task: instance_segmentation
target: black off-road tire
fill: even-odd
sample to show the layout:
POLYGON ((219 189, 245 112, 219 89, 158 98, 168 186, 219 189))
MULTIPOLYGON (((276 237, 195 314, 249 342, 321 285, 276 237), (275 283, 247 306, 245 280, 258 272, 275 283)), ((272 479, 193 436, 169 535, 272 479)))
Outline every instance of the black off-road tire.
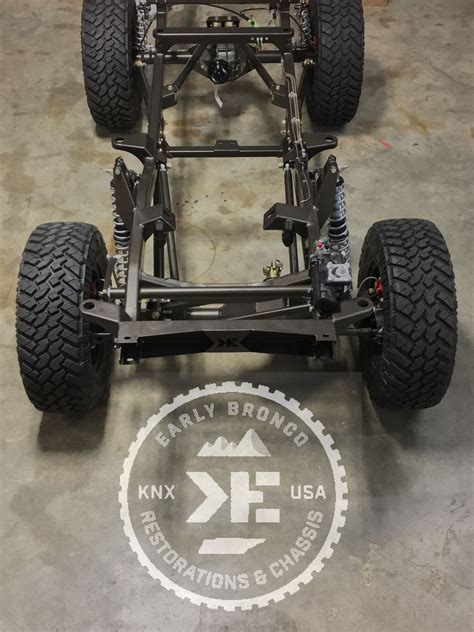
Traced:
POLYGON ((21 375, 26 392, 31 402, 41 411, 69 413, 90 411, 108 396, 113 350, 111 337, 99 338, 98 346, 93 346, 94 326, 83 320, 79 308, 83 300, 97 296, 106 268, 106 250, 102 236, 96 227, 82 223, 55 222, 40 225, 32 233, 23 252, 19 274, 16 315, 17 347, 21 375))
POLYGON ((310 6, 311 28, 316 55, 315 64, 311 70, 311 86, 307 100, 307 109, 313 123, 326 127, 340 127, 350 122, 357 112, 362 88, 364 64, 364 21, 362 0, 312 0, 310 6))
POLYGON ((83 72, 88 105, 92 116, 97 125, 112 130, 124 130, 133 127, 138 121, 141 111, 141 96, 135 74, 133 62, 133 52, 135 32, 136 10, 135 0, 83 0, 81 32, 83 72))
POLYGON ((447 391, 454 367, 457 339, 457 306, 454 275, 449 252, 442 234, 432 222, 418 219, 397 219, 377 222, 370 229, 363 244, 359 271, 359 283, 361 294, 367 291, 367 277, 377 277, 382 281, 383 317, 383 334, 380 342, 361 337, 360 349, 363 373, 371 399, 379 406, 397 409, 419 409, 432 407, 439 403, 447 391))

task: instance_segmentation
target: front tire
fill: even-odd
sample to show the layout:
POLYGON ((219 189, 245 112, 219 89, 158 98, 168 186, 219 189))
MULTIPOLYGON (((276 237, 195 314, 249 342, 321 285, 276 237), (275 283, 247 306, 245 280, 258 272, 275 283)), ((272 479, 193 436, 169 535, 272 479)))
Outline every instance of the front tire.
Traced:
POLYGON ((438 405, 448 389, 454 367, 457 339, 457 306, 454 275, 449 252, 442 234, 432 222, 415 219, 398 219, 378 222, 369 229, 363 245, 359 270, 359 285, 361 294, 366 294, 369 285, 375 285, 375 278, 382 302, 382 339, 361 338, 360 347, 362 369, 371 399, 379 406, 396 409, 422 409, 438 405))
POLYGON ((80 305, 86 298, 97 298, 104 276, 107 262, 105 243, 96 226, 75 222, 55 222, 40 225, 33 231, 24 250, 20 266, 17 294, 16 320, 17 346, 21 377, 28 397, 35 407, 44 412, 65 413, 90 411, 107 397, 108 393, 113 352, 113 342, 110 336, 100 337, 95 327, 81 318, 80 305))

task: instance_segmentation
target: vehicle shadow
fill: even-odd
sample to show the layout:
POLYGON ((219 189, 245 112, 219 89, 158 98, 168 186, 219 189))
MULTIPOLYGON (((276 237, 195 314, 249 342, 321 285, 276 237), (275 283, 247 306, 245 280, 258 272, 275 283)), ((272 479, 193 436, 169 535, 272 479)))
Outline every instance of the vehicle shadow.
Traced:
POLYGON ((472 342, 461 327, 458 336, 458 347, 456 362, 450 386, 443 400, 435 407, 423 410, 389 410, 374 406, 373 410, 374 414, 367 417, 368 428, 374 424, 379 424, 381 429, 393 438, 400 447, 411 450, 423 445, 445 449, 449 449, 458 447, 473 440, 471 417, 469 410, 472 403, 472 398, 467 387, 470 383, 470 359, 474 351, 472 342), (457 422, 456 431, 453 431, 452 423, 455 416, 457 422), (466 415, 459 415, 459 411, 463 411, 466 407, 466 415), (433 431, 425 432, 429 423, 433 431))
MULTIPOLYGON (((471 418, 472 394, 469 398, 469 380, 463 358, 472 357, 472 343, 461 329, 459 336, 459 362, 454 371, 452 382, 443 400, 435 407, 422 410, 387 410, 374 405, 364 389, 361 431, 360 470, 364 476, 366 487, 366 510, 373 518, 375 527, 390 523, 393 518, 394 506, 387 499, 407 496, 413 498, 413 482, 424 475, 424 467, 432 468, 434 457, 438 460, 441 468, 452 461, 463 447, 472 446, 473 439, 471 418)), ((432 479, 429 483, 435 490, 441 481, 432 479)), ((367 522, 366 528, 369 532, 373 527, 367 522)), ((458 468, 462 468, 462 462, 456 462, 458 468)))
POLYGON ((65 452, 82 452, 95 450, 101 445, 104 436, 107 413, 107 406, 103 405, 90 413, 80 415, 52 414, 44 413, 41 419, 37 439, 37 445, 42 451, 65 452))

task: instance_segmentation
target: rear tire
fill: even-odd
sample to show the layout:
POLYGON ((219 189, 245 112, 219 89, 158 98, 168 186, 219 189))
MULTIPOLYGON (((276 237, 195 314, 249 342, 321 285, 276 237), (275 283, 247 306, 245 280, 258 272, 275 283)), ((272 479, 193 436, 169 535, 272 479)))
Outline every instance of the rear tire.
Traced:
POLYGON ((83 320, 79 308, 84 299, 98 297, 107 264, 106 249, 100 232, 92 224, 56 222, 39 225, 32 233, 23 252, 19 274, 16 316, 17 348, 21 375, 26 392, 31 402, 41 411, 69 413, 91 410, 108 396, 113 351, 112 337, 92 339, 96 330, 93 325, 83 320))
POLYGON ((315 64, 311 70, 311 86, 307 100, 307 109, 313 123, 327 127, 340 127, 350 122, 357 112, 362 88, 364 63, 364 21, 362 0, 311 0, 310 8, 311 28, 316 55, 315 64))
POLYGON ((136 6, 134 0, 84 0, 83 4, 81 30, 82 56, 85 89, 90 112, 97 125, 112 130, 123 130, 133 127, 138 121, 141 111, 141 97, 134 70, 133 50, 135 34, 136 14, 136 6))
POLYGON ((457 305, 453 270, 448 249, 441 233, 432 222, 414 219, 399 219, 377 222, 369 229, 363 245, 359 270, 359 285, 361 293, 365 294, 371 282, 368 278, 375 277, 381 281, 383 332, 381 341, 361 337, 360 346, 362 369, 370 396, 378 406, 397 409, 422 409, 437 405, 446 393, 454 367, 457 339, 457 305))

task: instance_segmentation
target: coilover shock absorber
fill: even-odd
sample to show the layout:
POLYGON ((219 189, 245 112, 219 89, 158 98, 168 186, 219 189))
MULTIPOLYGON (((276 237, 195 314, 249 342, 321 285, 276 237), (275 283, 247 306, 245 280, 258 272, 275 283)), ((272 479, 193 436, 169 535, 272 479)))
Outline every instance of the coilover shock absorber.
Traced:
POLYGON ((113 218, 113 229, 114 255, 116 259, 115 271, 117 283, 119 287, 125 287, 127 278, 129 255, 130 238, 131 236, 117 210, 115 187, 112 179, 110 186, 112 200, 113 218))
POLYGON ((141 48, 146 47, 145 40, 148 17, 149 17, 149 9, 146 2, 139 2, 136 6, 135 38, 134 45, 137 52, 141 48))
POLYGON ((345 192, 345 188, 344 179, 339 174, 336 187, 335 204, 328 223, 328 237, 330 249, 336 263, 350 263, 349 234, 346 211, 345 192))
MULTIPOLYGON (((322 314, 333 313, 337 308, 339 301, 345 296, 349 295, 352 288, 352 278, 349 241, 349 232, 347 224, 344 179, 337 173, 336 187, 334 205, 328 221, 327 237, 322 237, 316 242, 314 251, 309 257, 309 268, 313 286, 313 303, 316 309, 322 314)), ((321 175, 321 169, 311 174, 316 186, 321 175)))
POLYGON ((301 29, 301 34, 300 47, 306 48, 310 46, 312 42, 312 38, 311 21, 309 8, 307 4, 303 2, 295 3, 295 12, 298 17, 298 19, 301 29))
MULTIPOLYGON (((327 237, 316 241, 315 250, 311 255, 309 261, 309 267, 314 290, 313 298, 316 309, 322 314, 332 313, 337 309, 338 301, 343 297, 349 295, 352 288, 352 278, 348 228, 346 212, 344 179, 338 173, 336 182, 335 201, 328 223, 327 237)), ((319 170, 312 174, 316 185, 322 172, 319 170)))

